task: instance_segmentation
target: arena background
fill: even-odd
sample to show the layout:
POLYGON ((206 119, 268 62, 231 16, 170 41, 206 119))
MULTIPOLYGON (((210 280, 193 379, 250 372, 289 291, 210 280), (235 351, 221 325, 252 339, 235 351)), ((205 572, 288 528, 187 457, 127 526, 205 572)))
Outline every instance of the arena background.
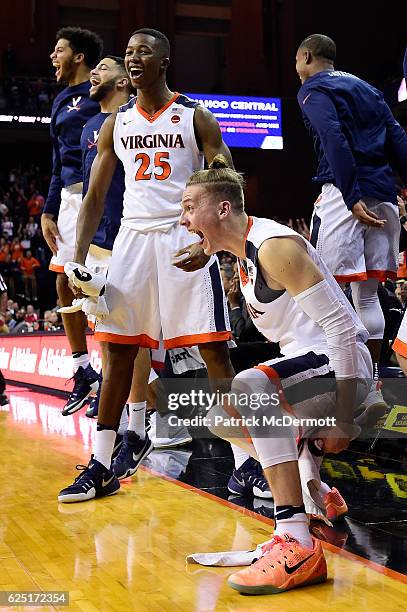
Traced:
MULTIPOLYGON (((377 2, 347 2, 335 5, 318 0, 305 3, 293 0, 184 0, 22 0, 18 2, 3 0, 0 4, 0 114, 49 116, 52 100, 33 109, 30 97, 23 92, 17 101, 10 94, 10 82, 17 81, 31 87, 40 80, 44 86, 56 91, 54 72, 49 57, 58 28, 68 24, 87 27, 100 34, 105 44, 105 53, 123 54, 130 33, 141 26, 161 29, 170 39, 172 51, 168 85, 176 91, 278 97, 282 99, 283 150, 232 149, 235 166, 246 174, 246 199, 249 213, 285 220, 291 217, 309 219, 319 187, 311 182, 316 165, 312 142, 304 127, 296 98, 299 82, 295 69, 295 54, 299 42, 311 32, 322 32, 332 37, 337 43, 336 68, 352 72, 383 90, 390 106, 394 108, 402 76, 403 55, 406 41, 405 20, 397 17, 399 4, 377 2)), ((42 194, 46 198, 51 167, 51 150, 48 123, 0 122, 1 151, 0 184, 4 192, 10 168, 26 169, 34 163, 41 176, 42 194)), ((44 244, 44 261, 38 279, 41 310, 55 306, 54 276, 46 270, 50 252, 44 244)))

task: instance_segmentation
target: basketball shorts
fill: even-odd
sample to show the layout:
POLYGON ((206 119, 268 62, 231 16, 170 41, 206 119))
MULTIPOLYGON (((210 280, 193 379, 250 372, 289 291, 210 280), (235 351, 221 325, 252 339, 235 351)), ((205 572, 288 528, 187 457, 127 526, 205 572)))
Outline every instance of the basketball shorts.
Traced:
MULTIPOLYGON (((335 404, 336 394, 334 373, 329 362, 328 356, 319 352, 310 351, 302 355, 281 357, 270 360, 255 367, 261 370, 281 389, 285 402, 282 407, 296 416, 315 418, 322 418, 332 411, 335 404), (329 380, 333 381, 333 388, 329 391, 329 380), (312 386, 308 384, 302 385, 303 381, 312 381, 312 386)), ((358 341, 358 369, 357 376, 358 380, 357 389, 356 406, 361 405, 366 397, 370 390, 373 377, 373 367, 369 351, 364 343, 358 341)), ((308 432, 304 429, 302 435, 308 432)))
MULTIPOLYGON (((106 266, 106 275, 112 254, 112 250, 105 249, 93 244, 92 243, 89 247, 88 253, 86 258, 85 265, 88 267, 92 265, 106 266)), ((96 318, 92 315, 88 315, 88 325, 90 329, 94 330, 96 323, 96 318)))
POLYGON ((338 282, 342 283, 367 280, 372 277, 384 282, 387 278, 395 279, 397 275, 400 225, 397 207, 389 202, 383 202, 370 198, 362 198, 367 207, 381 219, 387 219, 384 228, 375 228, 363 224, 355 218, 346 206, 340 191, 333 184, 325 184, 320 195, 315 204, 311 225, 311 243, 316 249, 338 282))
POLYGON ((185 272, 172 265, 176 252, 195 241, 183 226, 176 224, 167 232, 154 231, 143 233, 121 226, 113 247, 112 256, 108 274, 105 297, 110 313, 103 321, 97 324, 95 338, 100 341, 127 344, 135 344, 156 349, 159 345, 161 330, 165 348, 185 347, 213 341, 226 341, 231 337, 226 300, 221 279, 218 260, 212 255, 205 267, 194 272, 185 272))
MULTIPOLYGON (((97 265, 106 266, 107 270, 109 266, 112 254, 112 251, 103 248, 93 244, 91 244, 87 255, 85 264, 86 266, 97 265)), ((152 368, 159 369, 163 368, 165 360, 165 350, 161 339, 158 349, 151 349, 151 364, 152 368)), ((96 325, 96 320, 94 316, 88 316, 88 326, 94 330, 96 325)), ((151 369, 149 383, 159 377, 151 369)))
POLYGON ((407 310, 404 315, 395 341, 394 342, 392 347, 395 352, 403 357, 407 358, 407 310))
POLYGON ((61 203, 57 223, 59 235, 57 239, 57 246, 58 250, 57 255, 52 257, 50 262, 49 269, 55 272, 64 273, 64 264, 69 261, 73 261, 75 246, 77 220, 82 201, 82 183, 77 183, 61 189, 61 203))

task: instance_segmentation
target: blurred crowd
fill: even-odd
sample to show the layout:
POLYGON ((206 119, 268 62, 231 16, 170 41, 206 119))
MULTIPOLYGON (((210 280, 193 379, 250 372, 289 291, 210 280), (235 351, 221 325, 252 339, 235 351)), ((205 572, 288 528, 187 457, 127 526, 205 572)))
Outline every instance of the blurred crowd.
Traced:
POLYGON ((18 311, 29 304, 38 309, 39 304, 38 293, 38 279, 48 270, 49 253, 40 228, 40 219, 44 203, 44 194, 47 190, 48 177, 43 175, 37 167, 33 166, 28 169, 12 169, 2 176, 0 182, 0 274, 7 288, 8 297, 17 305, 11 314, 17 316, 18 311))
POLYGON ((16 114, 50 116, 53 101, 60 89, 53 79, 41 77, 9 76, 0 81, 0 112, 7 114, 16 114))

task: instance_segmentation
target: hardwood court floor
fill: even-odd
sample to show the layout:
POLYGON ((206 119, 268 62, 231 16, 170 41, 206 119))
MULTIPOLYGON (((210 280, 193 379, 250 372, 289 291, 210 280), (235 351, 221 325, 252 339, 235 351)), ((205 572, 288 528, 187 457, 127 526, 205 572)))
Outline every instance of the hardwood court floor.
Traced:
POLYGON ((181 612, 240 611, 318 612, 347 610, 377 612, 406 610, 407 587, 402 575, 395 572, 380 573, 358 558, 326 544, 329 578, 327 583, 274 596, 242 596, 227 587, 226 578, 232 571, 228 568, 202 568, 196 565, 186 566, 184 557, 192 552, 250 548, 269 537, 270 527, 267 520, 236 508, 212 496, 155 475, 145 469, 139 471, 135 478, 124 483, 118 495, 81 504, 57 504, 57 492, 73 480, 75 463, 87 462, 91 429, 87 418, 60 417, 63 400, 22 390, 9 391, 11 409, 0 414, 0 590, 61 590, 70 592, 70 610, 158 612, 177 609, 181 612))

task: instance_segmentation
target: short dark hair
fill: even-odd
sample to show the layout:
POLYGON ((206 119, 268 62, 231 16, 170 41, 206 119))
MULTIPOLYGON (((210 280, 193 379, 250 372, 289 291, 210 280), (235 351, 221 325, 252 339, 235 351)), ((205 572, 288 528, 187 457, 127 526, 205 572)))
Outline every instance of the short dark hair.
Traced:
POLYGON ((103 50, 103 42, 99 35, 87 29, 76 27, 63 27, 56 33, 56 40, 63 39, 67 39, 74 53, 84 53, 84 62, 89 68, 93 68, 97 64, 101 57, 103 50))
POLYGON ((159 31, 154 29, 148 28, 142 28, 133 32, 130 37, 131 38, 137 34, 145 34, 155 38, 158 42, 164 57, 170 57, 170 44, 168 39, 166 35, 159 31))
POLYGON ((336 45, 334 41, 329 37, 325 35, 321 34, 312 34, 303 40, 299 47, 300 48, 305 48, 309 50, 316 57, 325 59, 331 62, 334 62, 336 55, 336 45))
POLYGON ((111 55, 103 55, 100 59, 104 58, 113 60, 119 67, 121 72, 123 73, 123 75, 127 77, 128 75, 125 67, 124 60, 122 57, 111 55))

